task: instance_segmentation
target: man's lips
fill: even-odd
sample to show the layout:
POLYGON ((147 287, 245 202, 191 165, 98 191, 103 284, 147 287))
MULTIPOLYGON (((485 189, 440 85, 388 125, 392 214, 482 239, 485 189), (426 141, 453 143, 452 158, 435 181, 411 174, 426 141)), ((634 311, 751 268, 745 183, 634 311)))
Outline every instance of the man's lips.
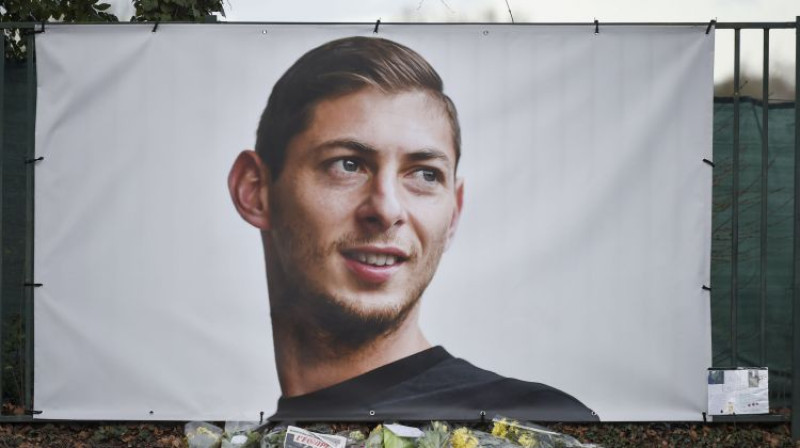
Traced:
POLYGON ((397 248, 365 247, 345 250, 341 252, 344 257, 346 266, 352 272, 362 281, 370 283, 382 283, 390 279, 391 277, 408 258, 407 253, 397 248))

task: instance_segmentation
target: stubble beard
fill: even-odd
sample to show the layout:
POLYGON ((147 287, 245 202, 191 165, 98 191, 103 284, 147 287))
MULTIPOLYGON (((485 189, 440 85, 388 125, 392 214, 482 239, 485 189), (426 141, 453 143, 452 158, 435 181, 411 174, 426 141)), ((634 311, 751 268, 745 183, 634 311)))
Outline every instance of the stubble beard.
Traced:
MULTIPOLYGON (((418 304, 422 295, 432 278, 444 249, 443 241, 437 241, 432 245, 437 249, 425 260, 420 260, 419 252, 413 251, 404 263, 425 263, 418 276, 411 279, 404 297, 385 306, 377 307, 364 306, 352 298, 344 297, 321 285, 314 284, 303 268, 311 269, 338 255, 342 248, 391 242, 395 239, 389 234, 362 237, 347 235, 326 248, 310 246, 314 238, 285 228, 276 233, 271 245, 275 253, 267 255, 269 290, 273 329, 294 339, 296 355, 307 362, 312 362, 352 355, 375 341, 391 336, 404 324, 418 304)), ((376 294, 380 294, 380 286, 363 284, 365 292, 373 288, 376 294)))

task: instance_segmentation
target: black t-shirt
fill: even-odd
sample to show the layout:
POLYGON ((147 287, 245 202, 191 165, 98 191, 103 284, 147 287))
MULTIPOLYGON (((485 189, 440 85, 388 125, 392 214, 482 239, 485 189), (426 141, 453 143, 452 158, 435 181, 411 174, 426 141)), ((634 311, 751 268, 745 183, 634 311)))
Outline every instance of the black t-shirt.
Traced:
POLYGON ((279 399, 277 412, 271 417, 270 421, 375 421, 398 420, 444 420, 467 421, 490 419, 496 415, 518 419, 542 422, 578 422, 599 421, 598 416, 574 397, 550 386, 503 377, 495 373, 474 366, 465 360, 453 357, 444 348, 437 346, 399 360, 338 384, 305 395, 279 399))

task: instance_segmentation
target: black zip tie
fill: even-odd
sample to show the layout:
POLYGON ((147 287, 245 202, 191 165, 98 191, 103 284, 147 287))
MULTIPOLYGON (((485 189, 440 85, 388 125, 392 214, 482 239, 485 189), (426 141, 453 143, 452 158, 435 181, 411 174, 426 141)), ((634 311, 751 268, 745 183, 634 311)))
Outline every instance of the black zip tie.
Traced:
POLYGON ((152 30, 153 34, 154 33, 156 32, 158 27, 160 23, 160 21, 156 21, 152 30))
POLYGON ((703 158, 702 161, 707 164, 711 166, 712 168, 715 167, 715 164, 711 161, 705 158, 703 158))
POLYGON ((264 411, 262 411, 260 412, 259 425, 262 425, 263 423, 264 415, 264 411))
POLYGON ((706 412, 702 412, 703 424, 707 423, 707 417, 706 412))
POLYGON ((708 35, 710 32, 713 26, 715 26, 716 22, 716 19, 712 19, 709 23, 706 30, 705 34, 708 35))
POLYGON ((376 34, 378 33, 379 28, 381 21, 380 17, 376 22, 375 25, 373 32, 376 34))
POLYGON ((30 164, 44 160, 44 156, 32 159, 25 159, 24 163, 26 164, 30 164))
POLYGON ((25 411, 24 411, 26 415, 38 415, 43 413, 43 411, 39 410, 26 409, 25 411))
POLYGON ((595 29, 594 34, 599 34, 599 22, 596 18, 594 21, 595 29))
POLYGON ((515 23, 512 11, 509 3, 508 0, 505 0, 507 7, 511 20, 512 24, 514 24, 515 23))
POLYGON ((702 289, 707 291, 711 291, 711 287, 704 285, 702 285, 702 289))
POLYGON ((41 287, 44 285, 41 283, 27 283, 27 282, 23 284, 23 286, 27 287, 31 287, 38 288, 36 287, 41 287))
POLYGON ((41 28, 40 30, 36 30, 35 25, 32 29, 28 29, 22 30, 21 34, 23 35, 40 34, 45 32, 45 23, 47 23, 43 21, 42 23, 41 21, 41 28))

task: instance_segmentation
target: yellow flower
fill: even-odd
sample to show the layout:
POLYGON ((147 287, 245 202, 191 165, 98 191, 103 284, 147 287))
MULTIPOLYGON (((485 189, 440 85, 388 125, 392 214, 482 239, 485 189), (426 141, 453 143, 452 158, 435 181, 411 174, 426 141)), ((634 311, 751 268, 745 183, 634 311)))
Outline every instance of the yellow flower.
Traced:
POLYGON ((468 429, 464 427, 455 430, 452 434, 451 438, 451 442, 452 448, 478 448, 478 441, 476 437, 470 433, 468 429))
POLYGON ((491 434, 497 437, 506 438, 508 431, 508 425, 506 419, 502 419, 499 421, 495 421, 491 434))
POLYGON ((538 446, 538 444, 537 440, 528 434, 524 433, 519 436, 518 442, 522 447, 527 448, 534 448, 538 446))

